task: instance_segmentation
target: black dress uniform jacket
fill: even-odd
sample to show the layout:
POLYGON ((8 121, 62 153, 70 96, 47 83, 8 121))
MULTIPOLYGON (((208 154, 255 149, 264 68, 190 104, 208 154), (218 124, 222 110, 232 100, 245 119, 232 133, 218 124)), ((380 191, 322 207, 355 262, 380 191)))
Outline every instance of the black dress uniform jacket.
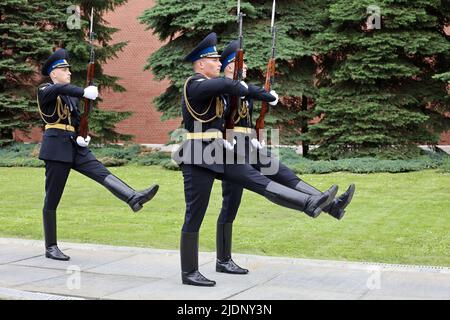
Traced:
MULTIPOLYGON (((184 128, 189 132, 193 134, 196 130, 194 123, 196 121, 202 124, 201 132, 212 131, 225 131, 225 125, 224 114, 227 108, 227 99, 225 95, 229 95, 244 96, 248 94, 248 89, 236 81, 222 77, 210 79, 201 74, 195 74, 186 81, 184 93, 182 99, 182 109, 184 128)), ((179 163, 192 164, 207 168, 215 172, 224 173, 223 163, 206 163, 202 160, 200 163, 194 159, 195 154, 199 154, 199 149, 203 152, 213 143, 218 143, 221 150, 221 139, 199 140, 198 139, 192 140, 187 139, 181 146, 174 159, 179 163)))
MULTIPOLYGON (((246 127, 253 128, 252 120, 253 106, 253 101, 255 100, 269 102, 275 101, 276 98, 273 96, 263 88, 253 85, 249 84, 249 93, 246 97, 242 102, 241 108, 239 108, 234 120, 235 120, 235 126, 242 127, 246 127)), ((231 99, 227 96, 227 102, 231 99)))
MULTIPOLYGON (((238 109, 236 114, 234 118, 235 127, 253 128, 252 117, 253 112, 254 100, 270 102, 275 101, 276 98, 269 93, 263 88, 253 85, 249 84, 249 94, 245 98, 241 100, 241 105, 238 109)), ((234 134, 236 138, 238 143, 234 151, 240 158, 244 157, 249 161, 249 153, 250 149, 249 144, 251 139, 256 137, 254 133, 253 135, 235 132, 234 134), (242 144, 242 140, 244 140, 244 144, 242 144)), ((227 104, 229 104, 232 98, 228 95, 226 97, 227 104)), ((230 110, 228 107, 227 117, 230 110)))
MULTIPOLYGON (((39 86, 37 95, 39 109, 42 118, 45 124, 60 124, 73 126, 77 132, 80 122, 79 98, 83 97, 84 89, 70 84, 52 84, 46 83, 39 86)), ((40 151, 39 159, 44 160, 56 161, 72 163, 76 152, 81 155, 81 162, 86 162, 95 160, 95 158, 87 147, 79 147, 76 143, 77 133, 69 131, 57 129, 47 129, 44 134, 40 151)))

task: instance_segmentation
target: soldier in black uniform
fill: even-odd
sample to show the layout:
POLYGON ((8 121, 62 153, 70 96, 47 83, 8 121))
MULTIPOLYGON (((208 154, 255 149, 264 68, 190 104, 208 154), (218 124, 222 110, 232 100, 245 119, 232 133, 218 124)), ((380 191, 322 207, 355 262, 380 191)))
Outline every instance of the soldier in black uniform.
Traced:
POLYGON ((134 212, 139 211, 145 203, 152 199, 158 190, 158 185, 154 185, 143 191, 136 191, 115 176, 101 163, 95 157, 88 148, 90 137, 84 138, 76 135, 80 122, 79 100, 83 97, 93 100, 97 99, 98 93, 97 87, 89 86, 84 89, 70 84, 70 66, 68 62, 68 52, 63 49, 59 49, 50 56, 43 66, 42 71, 43 76, 50 76, 52 83, 45 83, 39 86, 37 94, 37 101, 41 117, 45 124, 45 130, 40 151, 39 158, 45 162, 45 173, 46 177, 45 188, 46 192, 43 211, 43 220, 46 252, 45 256, 50 259, 61 260, 69 260, 70 257, 62 253, 57 245, 56 210, 61 198, 70 170, 73 169, 81 173, 103 185, 117 197, 128 204, 134 212))
MULTIPOLYGON (((256 139, 252 123, 253 101, 256 100, 265 101, 274 107, 278 101, 278 95, 272 90, 269 95, 264 89, 249 84, 249 91, 252 93, 242 100, 242 104, 238 109, 235 119, 234 136, 237 140, 237 145, 243 143, 245 152, 253 151, 252 157, 246 153, 246 161, 259 171, 264 167, 273 165, 270 162, 277 161, 277 172, 273 175, 268 176, 270 179, 290 188, 295 189, 307 194, 316 195, 322 194, 319 190, 298 178, 296 174, 276 158, 271 156, 266 152, 258 153, 265 146, 256 139), (270 94, 275 97, 271 99, 270 94)), ((235 264, 231 258, 232 232, 232 226, 238 210, 241 200, 243 191, 242 187, 232 182, 224 180, 222 184, 223 203, 217 224, 217 256, 216 267, 217 271, 236 274, 247 274, 248 270, 242 268, 235 264)), ((326 206, 322 210, 339 220, 343 217, 346 208, 352 199, 355 189, 355 185, 351 184, 345 193, 334 199, 326 206)), ((226 78, 233 79, 236 53, 239 48, 239 40, 234 40, 225 48, 221 56, 222 70, 226 78)), ((243 76, 245 78, 247 67, 244 62, 243 76)))
POLYGON ((283 206, 304 212, 312 217, 317 217, 320 213, 322 208, 334 198, 336 191, 336 186, 322 194, 311 196, 286 187, 270 180, 248 164, 225 163, 224 159, 226 150, 233 150, 233 144, 223 139, 224 121, 223 115, 227 108, 225 95, 246 96, 250 93, 248 87, 244 82, 219 77, 221 64, 216 48, 217 38, 216 33, 210 33, 191 53, 186 56, 185 60, 192 63, 195 74, 187 79, 183 88, 182 109, 184 126, 187 131, 186 140, 173 155, 173 159, 180 165, 183 175, 186 206, 185 219, 182 229, 180 247, 182 278, 184 284, 203 286, 214 286, 215 282, 204 277, 198 270, 198 240, 200 227, 209 202, 210 194, 214 179, 221 179, 228 180, 265 197, 271 201, 283 206))

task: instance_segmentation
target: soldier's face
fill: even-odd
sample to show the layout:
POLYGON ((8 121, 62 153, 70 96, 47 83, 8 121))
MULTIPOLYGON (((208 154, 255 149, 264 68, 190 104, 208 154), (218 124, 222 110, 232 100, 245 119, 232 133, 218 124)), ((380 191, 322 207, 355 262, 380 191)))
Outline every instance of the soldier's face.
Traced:
MULTIPOLYGON (((234 75, 235 64, 234 62, 230 62, 225 69, 225 76, 232 79, 234 75)), ((245 62, 243 64, 243 72, 242 76, 244 80, 245 79, 247 75, 247 70, 248 68, 245 62)))
POLYGON ((50 74, 50 76, 53 82, 56 83, 63 84, 67 84, 71 82, 71 73, 69 68, 67 67, 63 67, 65 68, 57 68, 53 70, 50 74))
POLYGON ((201 59, 201 61, 200 68, 203 74, 208 78, 215 78, 219 76, 220 74, 221 65, 220 58, 203 58, 205 59, 201 59))

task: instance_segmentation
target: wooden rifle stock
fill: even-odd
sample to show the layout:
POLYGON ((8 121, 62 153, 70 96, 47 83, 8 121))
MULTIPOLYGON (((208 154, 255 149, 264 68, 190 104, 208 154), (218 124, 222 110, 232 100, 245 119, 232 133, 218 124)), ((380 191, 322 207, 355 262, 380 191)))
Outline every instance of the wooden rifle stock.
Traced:
MULTIPOLYGON (((88 125, 88 120, 89 114, 93 107, 93 100, 87 99, 89 98, 84 98, 84 111, 81 117, 80 122, 79 131, 79 135, 86 139, 89 130, 88 125)), ((95 68, 95 64, 92 62, 90 62, 87 67, 87 86, 89 86, 93 84, 95 68)))
MULTIPOLYGON (((87 77, 86 86, 90 86, 94 84, 95 64, 95 54, 93 42, 94 36, 93 27, 93 23, 94 11, 93 6, 91 7, 90 22, 89 38, 90 50, 90 59, 87 68, 87 77)), ((84 110, 80 120, 79 133, 77 133, 85 139, 88 135, 89 128, 88 125, 88 120, 89 114, 93 107, 93 100, 86 98, 84 100, 84 110)))
MULTIPOLYGON (((273 0, 272 12, 271 23, 272 45, 272 52, 271 57, 268 62, 265 82, 264 89, 269 93, 274 83, 275 69, 275 43, 276 35, 275 18, 275 14, 276 2, 277 1, 273 0)), ((260 131, 264 129, 265 124, 264 123, 265 116, 269 109, 267 102, 262 102, 262 105, 260 115, 256 121, 255 128, 257 135, 258 140, 261 140, 260 131)))
MULTIPOLYGON (((270 58, 267 67, 264 89, 268 92, 271 90, 271 85, 272 85, 275 74, 275 58, 270 58)), ((264 122, 265 116, 268 111, 268 102, 264 101, 263 100, 261 107, 260 116, 257 118, 255 127, 257 135, 257 138, 260 139, 260 130, 264 129, 265 122, 264 124, 264 122)))
MULTIPOLYGON (((231 96, 230 103, 230 110, 227 118, 226 119, 226 129, 233 129, 234 127, 234 120, 239 107, 239 105, 241 101, 241 97, 233 96, 231 96)), ((242 49, 239 49, 236 54, 235 63, 234 73, 233 76, 233 80, 242 80, 244 54, 242 49)))

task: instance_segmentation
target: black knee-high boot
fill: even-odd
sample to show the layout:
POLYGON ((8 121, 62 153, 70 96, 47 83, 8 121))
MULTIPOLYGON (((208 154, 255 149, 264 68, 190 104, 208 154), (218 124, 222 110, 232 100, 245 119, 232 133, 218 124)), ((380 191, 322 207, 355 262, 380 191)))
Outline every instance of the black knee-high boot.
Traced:
POLYGON ((181 235, 180 248, 182 279, 183 284, 198 286, 214 286, 216 282, 208 279, 201 274, 198 269, 198 242, 199 232, 182 232, 181 235))
POLYGON ((265 192, 265 197, 274 203, 293 209, 303 211, 309 216, 315 218, 321 213, 323 207, 324 207, 335 197, 337 190, 337 186, 334 185, 326 191, 317 195, 312 195, 292 189, 272 181, 267 186, 265 192))
POLYGON ((104 179, 103 185, 112 193, 121 200, 127 203, 131 208, 135 212, 139 211, 145 203, 149 201, 154 197, 158 190, 159 186, 157 185, 153 185, 149 188, 142 191, 136 191, 114 175, 110 174, 104 179))
MULTIPOLYGON (((323 211, 328 213, 335 218, 339 220, 343 217, 345 213, 345 209, 351 201, 355 190, 355 185, 351 184, 347 190, 343 194, 336 198, 331 201, 327 206, 323 207, 323 211)), ((295 188, 296 189, 302 192, 313 195, 318 195, 322 193, 317 189, 303 181, 300 181, 295 188)))
POLYGON ((70 257, 66 255, 61 252, 57 245, 57 233, 56 214, 56 210, 47 210, 43 209, 43 224, 44 228, 45 248, 46 248, 45 255, 46 257, 51 259, 58 260, 66 261, 70 259, 70 257))
POLYGON ((223 224, 221 223, 217 223, 216 246, 216 252, 217 256, 216 265, 216 271, 219 272, 234 274, 247 274, 249 271, 246 269, 240 267, 233 261, 231 257, 232 239, 232 229, 233 223, 227 223, 223 224))

